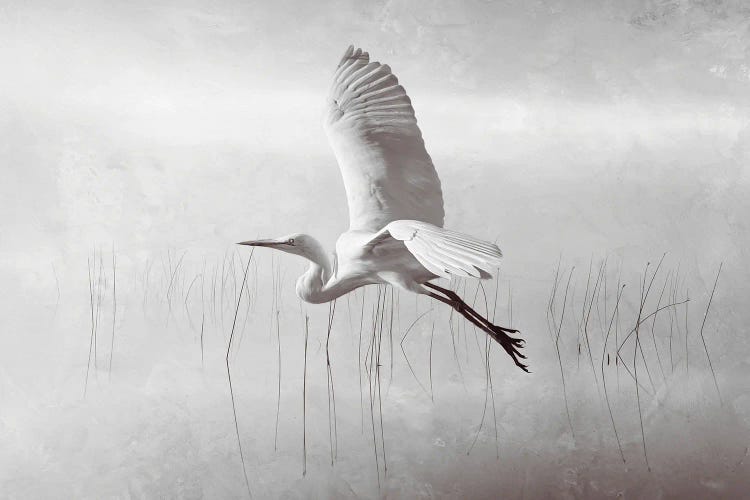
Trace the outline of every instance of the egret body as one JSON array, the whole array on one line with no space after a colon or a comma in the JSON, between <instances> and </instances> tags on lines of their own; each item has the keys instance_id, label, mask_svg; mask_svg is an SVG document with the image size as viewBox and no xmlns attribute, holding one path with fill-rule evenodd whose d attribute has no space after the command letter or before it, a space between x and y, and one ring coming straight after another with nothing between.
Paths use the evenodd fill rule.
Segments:
<instances>
[{"instance_id":1,"label":"egret body","mask_svg":"<svg viewBox=\"0 0 750 500\"><path fill-rule=\"evenodd\" d=\"M488 279L499 265L502 253L496 245L462 233L443 229L444 213L441 184L431 159L425 148L410 99L388 66L370 61L368 53L350 46L337 66L326 107L324 126L343 176L348 201L350 228L337 239L333 263L322 246L313 236L297 233L274 239L246 241L240 245L268 247L303 257L310 261L310 267L296 282L296 293L302 300L312 303L325 303L367 284L389 284L414 293L427 295L451 306L473 324L487 333L505 349L518 367L528 371L520 359L525 357L519 350L524 341L507 335L518 331L495 325L472 308L454 292L430 282L436 278L457 276Z\"/></svg>"}]
</instances>

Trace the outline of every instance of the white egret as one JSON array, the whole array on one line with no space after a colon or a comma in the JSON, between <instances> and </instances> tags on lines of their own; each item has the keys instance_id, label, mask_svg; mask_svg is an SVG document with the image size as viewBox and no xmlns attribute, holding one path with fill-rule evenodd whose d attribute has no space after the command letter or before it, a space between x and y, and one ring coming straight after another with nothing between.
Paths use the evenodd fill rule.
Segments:
<instances>
[{"instance_id":1,"label":"white egret","mask_svg":"<svg viewBox=\"0 0 750 500\"><path fill-rule=\"evenodd\" d=\"M369 61L368 53L350 46L339 63L334 76L325 112L324 126L342 173L348 201L350 228L338 238L332 266L322 245L313 237L305 234L293 234L274 239L246 241L238 244L267 247L304 257L311 262L309 269L296 282L296 293L302 300L312 303L325 303L367 284L389 284L408 291L429 296L449 305L500 344L521 369L528 371L520 359L526 357L517 350L523 346L523 340L507 335L518 331L495 325L472 308L454 292L430 282L436 278L457 276L488 279L499 265L502 253L495 244L443 228L444 214L441 184L423 141L409 97L387 65Z\"/></svg>"}]
</instances>

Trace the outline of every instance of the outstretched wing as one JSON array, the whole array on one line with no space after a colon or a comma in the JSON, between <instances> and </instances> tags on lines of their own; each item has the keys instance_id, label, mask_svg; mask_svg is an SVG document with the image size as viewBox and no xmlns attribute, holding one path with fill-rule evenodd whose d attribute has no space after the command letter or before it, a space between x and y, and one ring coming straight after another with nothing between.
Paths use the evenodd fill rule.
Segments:
<instances>
[{"instance_id":1,"label":"outstretched wing","mask_svg":"<svg viewBox=\"0 0 750 500\"><path fill-rule=\"evenodd\" d=\"M368 241L366 247L373 248L391 238L403 241L406 247L423 266L435 275L449 278L454 275L464 277L472 277L482 279L488 279L500 264L503 252L496 245L465 234L449 230L419 221L409 220L398 220L388 224Z\"/></svg>"},{"instance_id":2,"label":"outstretched wing","mask_svg":"<svg viewBox=\"0 0 750 500\"><path fill-rule=\"evenodd\" d=\"M425 148L409 97L387 65L369 61L368 53L350 46L341 60L335 73L326 109L325 128L342 173L348 201L351 230L365 230L376 232L392 221L400 219L420 220L439 226L443 225L444 215L441 185L430 157Z\"/></svg>"}]
</instances>

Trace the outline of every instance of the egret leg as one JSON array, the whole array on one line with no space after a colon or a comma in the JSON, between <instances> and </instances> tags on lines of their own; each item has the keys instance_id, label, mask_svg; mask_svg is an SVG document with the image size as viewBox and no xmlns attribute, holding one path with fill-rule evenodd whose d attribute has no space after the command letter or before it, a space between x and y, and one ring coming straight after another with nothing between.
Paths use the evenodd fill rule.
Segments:
<instances>
[{"instance_id":1,"label":"egret leg","mask_svg":"<svg viewBox=\"0 0 750 500\"><path fill-rule=\"evenodd\" d=\"M446 289L431 283L427 282L422 285L433 289L442 293L447 297L458 304L462 308L466 309L471 314L478 320L489 327L493 327L500 330L505 333L518 333L518 330L504 327L492 324L488 319L484 317L472 308L456 293L450 289Z\"/></svg>"},{"instance_id":2,"label":"egret leg","mask_svg":"<svg viewBox=\"0 0 750 500\"><path fill-rule=\"evenodd\" d=\"M512 338L505 332L517 332L517 330L508 329L493 324L488 320L480 315L461 299L458 295L451 291L430 283L423 283L427 287L433 289L441 293L429 292L426 293L433 298L449 305L471 322L471 323L487 333L497 342L501 345L506 352L510 355L516 365L528 373L528 367L519 360L527 358L518 349L522 347L524 343L523 339Z\"/></svg>"}]
</instances>

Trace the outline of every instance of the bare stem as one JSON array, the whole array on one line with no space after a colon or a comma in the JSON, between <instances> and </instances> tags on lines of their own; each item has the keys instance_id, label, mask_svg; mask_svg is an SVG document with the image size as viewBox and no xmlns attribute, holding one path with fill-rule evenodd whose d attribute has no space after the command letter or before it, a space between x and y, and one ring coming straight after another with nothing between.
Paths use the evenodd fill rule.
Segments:
<instances>
[{"instance_id":1,"label":"bare stem","mask_svg":"<svg viewBox=\"0 0 750 500\"><path fill-rule=\"evenodd\" d=\"M719 267L706 309L700 330L700 334L709 365L717 392L721 406L723 406L723 402L713 366L708 351L703 332L705 324L709 311L716 288L723 264L722 262Z\"/></svg>"},{"instance_id":2,"label":"bare stem","mask_svg":"<svg viewBox=\"0 0 750 500\"><path fill-rule=\"evenodd\" d=\"M248 494L252 498L252 493L249 483L241 441L238 424L235 400L233 391L230 366L229 357L232 346L238 312L242 297L242 291L247 278L247 274L254 252L254 247L244 271L243 281L243 285L240 290L229 340L227 347L225 359L233 413L240 457L241 459L244 478Z\"/></svg>"}]
</instances>

